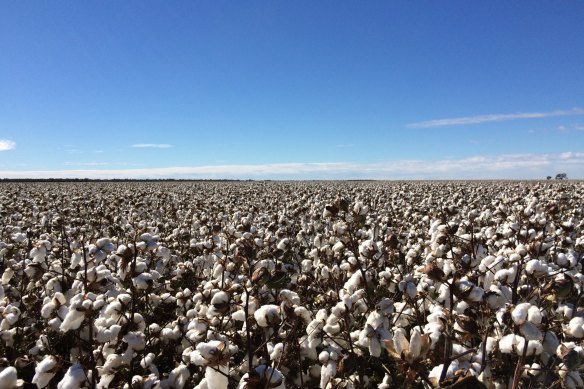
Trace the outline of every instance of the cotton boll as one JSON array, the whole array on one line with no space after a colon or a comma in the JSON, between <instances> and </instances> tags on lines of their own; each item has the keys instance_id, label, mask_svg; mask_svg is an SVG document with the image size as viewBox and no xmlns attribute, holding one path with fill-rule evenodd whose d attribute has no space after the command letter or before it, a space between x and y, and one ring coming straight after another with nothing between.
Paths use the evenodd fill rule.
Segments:
<instances>
[{"instance_id":1,"label":"cotton boll","mask_svg":"<svg viewBox=\"0 0 584 389\"><path fill-rule=\"evenodd\" d=\"M85 318L85 312L80 311L73 309L68 312L60 326L60 330L63 332L67 332L71 330L75 330L79 328L83 322Z\"/></svg>"},{"instance_id":2,"label":"cotton boll","mask_svg":"<svg viewBox=\"0 0 584 389\"><path fill-rule=\"evenodd\" d=\"M520 325L524 323L527 319L528 315L528 309L530 308L531 304L527 303L521 303L516 306L511 313L511 316L516 325Z\"/></svg>"},{"instance_id":3,"label":"cotton boll","mask_svg":"<svg viewBox=\"0 0 584 389\"><path fill-rule=\"evenodd\" d=\"M583 338L584 336L584 317L575 317L570 320L565 331L566 333L571 336L577 338Z\"/></svg>"},{"instance_id":4,"label":"cotton boll","mask_svg":"<svg viewBox=\"0 0 584 389\"><path fill-rule=\"evenodd\" d=\"M410 339L409 349L411 356L412 359L417 359L420 355L422 347L422 338L418 328L417 327L412 330L412 331Z\"/></svg>"},{"instance_id":5,"label":"cotton boll","mask_svg":"<svg viewBox=\"0 0 584 389\"><path fill-rule=\"evenodd\" d=\"M328 362L322 365L321 371L320 384L320 388L323 389L327 388L327 385L332 379L335 375L337 371L337 362L332 360L329 360Z\"/></svg>"},{"instance_id":6,"label":"cotton boll","mask_svg":"<svg viewBox=\"0 0 584 389\"><path fill-rule=\"evenodd\" d=\"M117 338L118 335L122 327L119 325L116 324L112 325L108 328L99 328L97 333L96 336L96 340L101 343L109 342L116 338Z\"/></svg>"},{"instance_id":7,"label":"cotton boll","mask_svg":"<svg viewBox=\"0 0 584 389\"><path fill-rule=\"evenodd\" d=\"M81 385L86 379L86 375L82 367L78 364L74 364L68 369L63 378L57 385L58 389L79 389Z\"/></svg>"},{"instance_id":8,"label":"cotton boll","mask_svg":"<svg viewBox=\"0 0 584 389\"><path fill-rule=\"evenodd\" d=\"M485 351L488 354L492 353L495 349L496 344L497 346L497 342L496 338L490 336L486 338Z\"/></svg>"},{"instance_id":9,"label":"cotton boll","mask_svg":"<svg viewBox=\"0 0 584 389\"><path fill-rule=\"evenodd\" d=\"M566 267L566 266L569 262L567 256L563 253L558 253L556 256L556 264L561 267Z\"/></svg>"},{"instance_id":10,"label":"cotton boll","mask_svg":"<svg viewBox=\"0 0 584 389\"><path fill-rule=\"evenodd\" d=\"M517 355L522 355L525 345L526 340L527 342L527 349L526 356L540 355L543 351L543 346L541 342L537 340L527 340L520 336L516 336L517 342L515 346L515 350Z\"/></svg>"},{"instance_id":11,"label":"cotton boll","mask_svg":"<svg viewBox=\"0 0 584 389\"><path fill-rule=\"evenodd\" d=\"M538 306L531 305L528 310L527 320L532 323L536 325L540 325L542 321L542 314Z\"/></svg>"},{"instance_id":12,"label":"cotton boll","mask_svg":"<svg viewBox=\"0 0 584 389\"><path fill-rule=\"evenodd\" d=\"M283 354L284 348L284 344L280 342L273 346L269 351L270 359L273 361L279 362Z\"/></svg>"},{"instance_id":13,"label":"cotton boll","mask_svg":"<svg viewBox=\"0 0 584 389\"><path fill-rule=\"evenodd\" d=\"M6 268L3 273L2 276L2 280L1 278L2 285L7 285L10 281L14 274L14 270L11 268Z\"/></svg>"},{"instance_id":14,"label":"cotton boll","mask_svg":"<svg viewBox=\"0 0 584 389\"><path fill-rule=\"evenodd\" d=\"M305 307L303 307L305 306L295 307L294 312L295 314L303 319L306 324L310 323L312 320L312 315L310 311Z\"/></svg>"},{"instance_id":15,"label":"cotton boll","mask_svg":"<svg viewBox=\"0 0 584 389\"><path fill-rule=\"evenodd\" d=\"M236 321L244 322L245 320L245 311L242 309L238 310L235 310L237 311L231 313L231 318Z\"/></svg>"},{"instance_id":16,"label":"cotton boll","mask_svg":"<svg viewBox=\"0 0 584 389\"><path fill-rule=\"evenodd\" d=\"M146 344L145 339L145 334L141 332L129 332L123 337L123 341L128 344L128 348L130 348L134 350L139 351L144 349Z\"/></svg>"},{"instance_id":17,"label":"cotton boll","mask_svg":"<svg viewBox=\"0 0 584 389\"><path fill-rule=\"evenodd\" d=\"M42 361L38 363L35 369L35 374L31 382L37 385L38 389L43 388L48 385L49 381L53 378L56 373L55 369L58 364L57 358L52 355L46 355Z\"/></svg>"},{"instance_id":18,"label":"cotton boll","mask_svg":"<svg viewBox=\"0 0 584 389\"><path fill-rule=\"evenodd\" d=\"M261 307L254 312L254 317L259 326L264 327L270 327L280 322L280 318L279 307L275 305L268 304Z\"/></svg>"},{"instance_id":19,"label":"cotton boll","mask_svg":"<svg viewBox=\"0 0 584 389\"><path fill-rule=\"evenodd\" d=\"M0 371L0 389L12 389L17 387L18 380L17 375L17 371L15 367L9 366L11 367L7 367Z\"/></svg>"},{"instance_id":20,"label":"cotton boll","mask_svg":"<svg viewBox=\"0 0 584 389\"><path fill-rule=\"evenodd\" d=\"M514 352L514 347L517 343L517 336L514 334L509 334L502 337L499 341L499 350L503 353L509 354Z\"/></svg>"},{"instance_id":21,"label":"cotton boll","mask_svg":"<svg viewBox=\"0 0 584 389\"><path fill-rule=\"evenodd\" d=\"M285 389L285 379L282 373L278 370L271 367L267 367L264 365L259 365L252 374L253 377L267 382L267 386L273 389ZM251 380L250 373L245 373L242 377L236 389L243 389L247 387L249 381ZM318 365L313 365L313 367L318 368Z\"/></svg>"},{"instance_id":22,"label":"cotton boll","mask_svg":"<svg viewBox=\"0 0 584 389\"><path fill-rule=\"evenodd\" d=\"M556 311L557 314L567 319L571 319L574 314L574 305L569 303L560 303L557 308Z\"/></svg>"},{"instance_id":23,"label":"cotton boll","mask_svg":"<svg viewBox=\"0 0 584 389\"><path fill-rule=\"evenodd\" d=\"M154 365L155 354L151 353L148 353L140 362L141 367L145 369L147 369L158 377L159 375L158 369L157 369L156 365Z\"/></svg>"},{"instance_id":24,"label":"cotton boll","mask_svg":"<svg viewBox=\"0 0 584 389\"><path fill-rule=\"evenodd\" d=\"M147 290L153 283L153 278L152 274L148 273L142 273L137 276L133 278L133 283L136 288L142 290Z\"/></svg>"},{"instance_id":25,"label":"cotton boll","mask_svg":"<svg viewBox=\"0 0 584 389\"><path fill-rule=\"evenodd\" d=\"M3 324L0 327L0 329L7 329L11 326L15 324L18 320L20 316L21 312L19 308L14 305L10 304L4 308L4 311L2 312L2 316L4 316Z\"/></svg>"},{"instance_id":26,"label":"cotton boll","mask_svg":"<svg viewBox=\"0 0 584 389\"><path fill-rule=\"evenodd\" d=\"M188 369L184 364L180 364L179 366L172 370L167 379L160 381L160 387L163 389L183 389L187 381L190 377L190 373Z\"/></svg>"},{"instance_id":27,"label":"cotton boll","mask_svg":"<svg viewBox=\"0 0 584 389\"><path fill-rule=\"evenodd\" d=\"M532 259L527 262L527 263L525 267L525 270L527 274L543 274L547 272L547 266L543 265L539 259Z\"/></svg>"},{"instance_id":28,"label":"cotton boll","mask_svg":"<svg viewBox=\"0 0 584 389\"><path fill-rule=\"evenodd\" d=\"M191 359L191 363L201 366L212 365L210 366L226 365L230 356L230 351L225 342L216 340L212 340L205 343L199 343L196 348L196 351L192 352L190 357Z\"/></svg>"},{"instance_id":29,"label":"cotton boll","mask_svg":"<svg viewBox=\"0 0 584 389\"><path fill-rule=\"evenodd\" d=\"M374 357L380 357L381 353L381 344L378 337L374 337L369 339L368 350L369 350L369 354Z\"/></svg>"},{"instance_id":30,"label":"cotton boll","mask_svg":"<svg viewBox=\"0 0 584 389\"><path fill-rule=\"evenodd\" d=\"M330 357L329 351L323 350L318 356L319 361L323 364L326 364L328 361Z\"/></svg>"},{"instance_id":31,"label":"cotton boll","mask_svg":"<svg viewBox=\"0 0 584 389\"><path fill-rule=\"evenodd\" d=\"M207 382L207 389L224 389L228 387L229 373L229 369L227 365L223 365L221 366L215 366L217 367L207 366L205 369L205 378Z\"/></svg>"}]
</instances>

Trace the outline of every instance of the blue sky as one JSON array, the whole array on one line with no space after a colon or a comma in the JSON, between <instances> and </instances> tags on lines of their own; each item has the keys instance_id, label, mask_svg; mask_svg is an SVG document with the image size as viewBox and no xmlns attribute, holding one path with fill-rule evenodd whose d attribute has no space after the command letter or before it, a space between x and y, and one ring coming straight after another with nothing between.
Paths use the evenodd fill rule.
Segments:
<instances>
[{"instance_id":1,"label":"blue sky","mask_svg":"<svg viewBox=\"0 0 584 389\"><path fill-rule=\"evenodd\" d=\"M584 2L502 1L477 2L295 1L127 1L68 2L10 1L0 2L0 177L257 178L303 179L370 178L386 179L457 178L539 178L565 171L572 178L584 178Z\"/></svg>"}]
</instances>

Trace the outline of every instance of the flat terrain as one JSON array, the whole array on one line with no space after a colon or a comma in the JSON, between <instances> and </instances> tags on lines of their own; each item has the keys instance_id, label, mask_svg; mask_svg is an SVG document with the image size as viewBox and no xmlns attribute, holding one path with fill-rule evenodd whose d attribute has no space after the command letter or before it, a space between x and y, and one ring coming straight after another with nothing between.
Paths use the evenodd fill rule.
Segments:
<instances>
[{"instance_id":1,"label":"flat terrain","mask_svg":"<svg viewBox=\"0 0 584 389\"><path fill-rule=\"evenodd\" d=\"M439 387L581 387L584 356L584 275L582 269L584 246L584 183L575 181L311 182L275 182L36 182L0 184L0 389L16 387L103 388L284 388Z\"/></svg>"}]
</instances>

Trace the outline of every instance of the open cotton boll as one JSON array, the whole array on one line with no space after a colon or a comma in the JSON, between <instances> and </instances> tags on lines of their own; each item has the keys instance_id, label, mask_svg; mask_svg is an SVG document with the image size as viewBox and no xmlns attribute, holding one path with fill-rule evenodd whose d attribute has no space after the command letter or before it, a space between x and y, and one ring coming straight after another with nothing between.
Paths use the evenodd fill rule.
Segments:
<instances>
[{"instance_id":1,"label":"open cotton boll","mask_svg":"<svg viewBox=\"0 0 584 389\"><path fill-rule=\"evenodd\" d=\"M333 360L329 360L328 362L322 365L320 375L320 388L323 389L327 388L327 386L332 379L335 375L337 371L337 362Z\"/></svg>"},{"instance_id":2,"label":"open cotton boll","mask_svg":"<svg viewBox=\"0 0 584 389\"><path fill-rule=\"evenodd\" d=\"M256 379L261 382L265 382L267 387L271 389L285 389L285 378L283 374L278 370L274 368L270 367L266 367L265 365L260 365L251 373L247 373L243 375L236 389L244 389L249 387L247 382L252 382L256 380ZM318 365L312 365L314 366L318 368Z\"/></svg>"},{"instance_id":3,"label":"open cotton boll","mask_svg":"<svg viewBox=\"0 0 584 389\"><path fill-rule=\"evenodd\" d=\"M579 317L579 316L571 319L566 328L564 329L567 334L573 337L578 338L583 338L584 336L584 317Z\"/></svg>"},{"instance_id":4,"label":"open cotton boll","mask_svg":"<svg viewBox=\"0 0 584 389\"><path fill-rule=\"evenodd\" d=\"M227 365L215 366L207 366L205 370L205 378L207 386L207 389L224 389L228 387L229 372L229 368Z\"/></svg>"},{"instance_id":5,"label":"open cotton boll","mask_svg":"<svg viewBox=\"0 0 584 389\"><path fill-rule=\"evenodd\" d=\"M520 325L524 323L527 319L528 315L528 311L532 304L528 303L521 303L516 306L511 313L511 316L516 325Z\"/></svg>"},{"instance_id":6,"label":"open cotton boll","mask_svg":"<svg viewBox=\"0 0 584 389\"><path fill-rule=\"evenodd\" d=\"M280 316L279 307L275 305L268 304L262 306L254 312L254 317L258 325L262 327L270 327L280 322Z\"/></svg>"},{"instance_id":7,"label":"open cotton boll","mask_svg":"<svg viewBox=\"0 0 584 389\"><path fill-rule=\"evenodd\" d=\"M268 345L268 350L270 357L271 360L274 361L279 362L283 354L284 348L284 344L280 342L272 346Z\"/></svg>"},{"instance_id":8,"label":"open cotton boll","mask_svg":"<svg viewBox=\"0 0 584 389\"><path fill-rule=\"evenodd\" d=\"M503 336L499 341L499 350L503 353L509 354L514 352L514 348L518 341L517 336L514 334L510 334Z\"/></svg>"},{"instance_id":9,"label":"open cotton boll","mask_svg":"<svg viewBox=\"0 0 584 389\"><path fill-rule=\"evenodd\" d=\"M143 350L146 344L145 338L145 334L141 332L129 332L123 337L123 341L128 344L128 348L130 348L137 351Z\"/></svg>"},{"instance_id":10,"label":"open cotton boll","mask_svg":"<svg viewBox=\"0 0 584 389\"><path fill-rule=\"evenodd\" d=\"M332 248L333 252L338 254L343 252L345 246L342 241L338 241L338 242L334 244Z\"/></svg>"},{"instance_id":11,"label":"open cotton boll","mask_svg":"<svg viewBox=\"0 0 584 389\"><path fill-rule=\"evenodd\" d=\"M157 369L156 365L154 365L155 354L153 353L148 353L140 362L140 366L145 369L147 369L158 377L159 375L158 369Z\"/></svg>"},{"instance_id":12,"label":"open cotton boll","mask_svg":"<svg viewBox=\"0 0 584 389\"><path fill-rule=\"evenodd\" d=\"M85 311L79 311L76 309L71 309L67 314L64 319L60 326L60 330L63 332L67 332L71 330L75 330L79 328L83 322L85 318Z\"/></svg>"},{"instance_id":13,"label":"open cotton boll","mask_svg":"<svg viewBox=\"0 0 584 389\"><path fill-rule=\"evenodd\" d=\"M56 368L58 364L57 358L52 355L46 355L42 361L38 363L35 369L35 374L31 382L37 385L38 389L43 388L48 385L49 381L53 378L56 373Z\"/></svg>"},{"instance_id":14,"label":"open cotton boll","mask_svg":"<svg viewBox=\"0 0 584 389\"><path fill-rule=\"evenodd\" d=\"M542 314L540 308L534 305L531 305L528 310L527 320L532 323L536 325L540 325L542 321Z\"/></svg>"},{"instance_id":15,"label":"open cotton boll","mask_svg":"<svg viewBox=\"0 0 584 389\"><path fill-rule=\"evenodd\" d=\"M81 384L86 380L86 375L82 367L78 364L74 364L68 369L63 378L58 384L57 387L59 389L80 389Z\"/></svg>"},{"instance_id":16,"label":"open cotton boll","mask_svg":"<svg viewBox=\"0 0 584 389\"><path fill-rule=\"evenodd\" d=\"M303 306L299 306L294 309L294 313L298 316L302 318L306 324L310 323L312 320L312 314L307 308Z\"/></svg>"},{"instance_id":17,"label":"open cotton boll","mask_svg":"<svg viewBox=\"0 0 584 389\"><path fill-rule=\"evenodd\" d=\"M107 328L98 328L98 331L96 335L96 340L101 343L103 343L111 341L117 337L122 327L120 325L114 324Z\"/></svg>"},{"instance_id":18,"label":"open cotton boll","mask_svg":"<svg viewBox=\"0 0 584 389\"><path fill-rule=\"evenodd\" d=\"M0 327L0 329L7 329L11 326L15 324L18 320L21 313L19 308L12 304L5 307L3 313L2 311L2 316L4 316L4 319L2 324Z\"/></svg>"},{"instance_id":19,"label":"open cotton boll","mask_svg":"<svg viewBox=\"0 0 584 389\"><path fill-rule=\"evenodd\" d=\"M16 388L18 384L17 371L15 367L10 366L0 371L0 389L11 389Z\"/></svg>"},{"instance_id":20,"label":"open cotton boll","mask_svg":"<svg viewBox=\"0 0 584 389\"><path fill-rule=\"evenodd\" d=\"M188 369L184 364L180 364L180 365L171 371L168 378L160 381L160 387L163 389L183 389L187 381L190 377L190 373Z\"/></svg>"},{"instance_id":21,"label":"open cotton boll","mask_svg":"<svg viewBox=\"0 0 584 389\"><path fill-rule=\"evenodd\" d=\"M527 342L527 349L526 356L540 355L543 351L543 346L540 340L527 340L521 336L517 336L517 342L515 346L515 350L517 355L522 355L525 345L526 340Z\"/></svg>"}]
</instances>

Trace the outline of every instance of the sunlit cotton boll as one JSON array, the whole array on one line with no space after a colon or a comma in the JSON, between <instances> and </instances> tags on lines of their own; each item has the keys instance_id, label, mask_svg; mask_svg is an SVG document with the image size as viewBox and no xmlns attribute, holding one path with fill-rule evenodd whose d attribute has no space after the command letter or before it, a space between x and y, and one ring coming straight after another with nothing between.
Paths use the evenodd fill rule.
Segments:
<instances>
[{"instance_id":1,"label":"sunlit cotton boll","mask_svg":"<svg viewBox=\"0 0 584 389\"><path fill-rule=\"evenodd\" d=\"M527 319L528 314L528 310L532 304L528 303L521 303L516 306L511 313L511 316L516 325L520 325L524 323Z\"/></svg>"},{"instance_id":2,"label":"sunlit cotton boll","mask_svg":"<svg viewBox=\"0 0 584 389\"><path fill-rule=\"evenodd\" d=\"M160 381L160 387L163 389L183 389L187 382L190 377L190 373L188 369L184 364L181 364L171 371L168 378Z\"/></svg>"},{"instance_id":3,"label":"sunlit cotton boll","mask_svg":"<svg viewBox=\"0 0 584 389\"><path fill-rule=\"evenodd\" d=\"M569 335L575 338L583 338L584 336L584 317L575 317L570 320L564 331Z\"/></svg>"},{"instance_id":4,"label":"sunlit cotton boll","mask_svg":"<svg viewBox=\"0 0 584 389\"><path fill-rule=\"evenodd\" d=\"M0 389L12 389L18 386L17 384L18 382L17 373L17 369L11 366L7 367L0 371Z\"/></svg>"},{"instance_id":5,"label":"sunlit cotton boll","mask_svg":"<svg viewBox=\"0 0 584 389\"><path fill-rule=\"evenodd\" d=\"M86 375L82 367L78 364L74 364L68 369L63 378L58 384L58 389L80 389L81 385L86 379Z\"/></svg>"},{"instance_id":6,"label":"sunlit cotton boll","mask_svg":"<svg viewBox=\"0 0 584 389\"><path fill-rule=\"evenodd\" d=\"M262 327L270 327L280 322L280 316L279 307L275 305L268 304L261 307L254 312L254 317L258 325Z\"/></svg>"},{"instance_id":7,"label":"sunlit cotton boll","mask_svg":"<svg viewBox=\"0 0 584 389\"><path fill-rule=\"evenodd\" d=\"M271 367L266 367L265 365L261 365L256 367L255 371L251 373L247 373L243 375L236 389L244 389L249 388L248 383L257 380L262 382L266 382L266 386L272 389L286 389L284 375L278 370Z\"/></svg>"},{"instance_id":8,"label":"sunlit cotton boll","mask_svg":"<svg viewBox=\"0 0 584 389\"><path fill-rule=\"evenodd\" d=\"M80 311L76 309L73 309L68 312L60 326L60 330L63 332L67 332L71 330L75 330L79 328L83 322L85 318L85 311Z\"/></svg>"},{"instance_id":9,"label":"sunlit cotton boll","mask_svg":"<svg viewBox=\"0 0 584 389\"><path fill-rule=\"evenodd\" d=\"M39 362L35 369L35 374L31 382L37 385L38 388L43 388L48 385L49 381L53 378L56 373L56 368L58 364L57 358L52 355L48 355L40 362Z\"/></svg>"}]
</instances>

